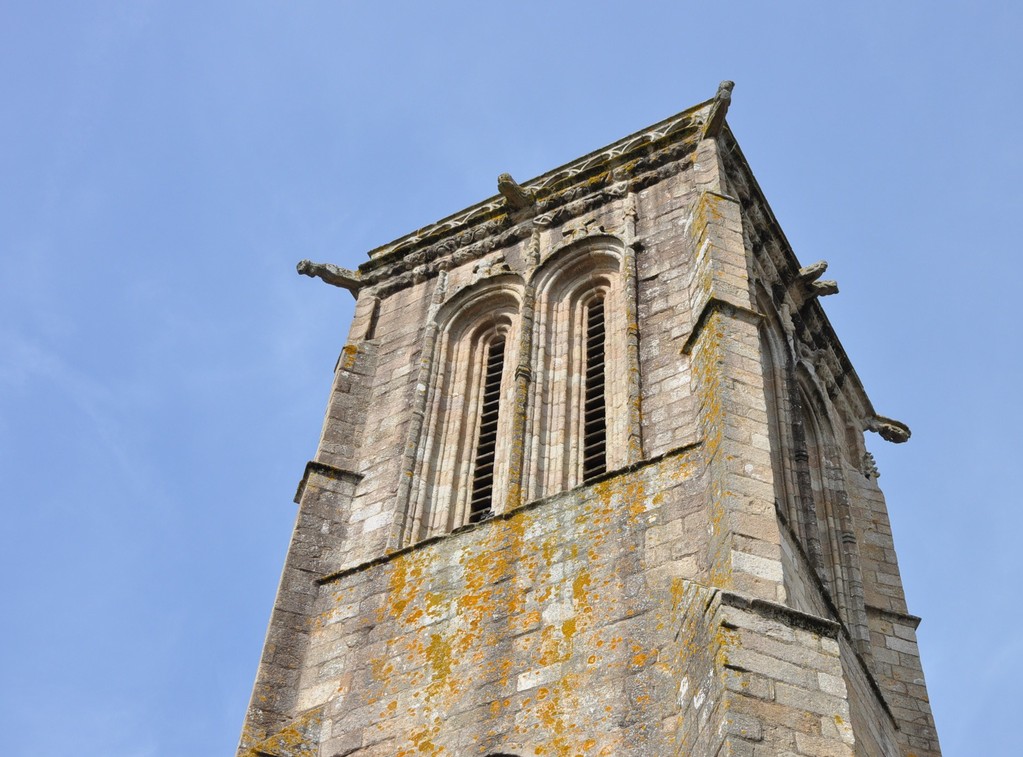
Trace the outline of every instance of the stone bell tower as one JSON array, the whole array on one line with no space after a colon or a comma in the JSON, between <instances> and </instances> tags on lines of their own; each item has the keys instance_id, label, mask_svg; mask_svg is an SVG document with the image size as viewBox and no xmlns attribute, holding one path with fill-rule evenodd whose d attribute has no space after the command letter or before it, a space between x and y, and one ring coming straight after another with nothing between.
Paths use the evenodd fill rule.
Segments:
<instances>
[{"instance_id":1,"label":"stone bell tower","mask_svg":"<svg viewBox=\"0 0 1023 757\"><path fill-rule=\"evenodd\" d=\"M902 443L910 430L876 413L819 303L838 286L820 278L827 264L799 265L725 121L732 85L726 81L715 98L523 184L499 176L498 195L374 251L357 272L305 261L298 268L357 297L354 321L336 369L319 446L299 485L297 518L238 755L354 757L584 755L939 755L915 638L916 618L907 612L884 501L863 433Z\"/></svg>"}]
</instances>

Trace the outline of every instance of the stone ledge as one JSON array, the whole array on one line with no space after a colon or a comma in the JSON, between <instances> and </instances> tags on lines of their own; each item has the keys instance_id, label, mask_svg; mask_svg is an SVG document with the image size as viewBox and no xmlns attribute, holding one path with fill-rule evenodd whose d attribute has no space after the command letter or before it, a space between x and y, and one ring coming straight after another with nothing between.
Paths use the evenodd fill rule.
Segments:
<instances>
[{"instance_id":1,"label":"stone ledge","mask_svg":"<svg viewBox=\"0 0 1023 757\"><path fill-rule=\"evenodd\" d=\"M922 619L918 616L911 614L886 609L867 604L865 604L865 608L868 614L872 614L880 617L898 621L909 625L915 630L920 624Z\"/></svg>"},{"instance_id":2,"label":"stone ledge","mask_svg":"<svg viewBox=\"0 0 1023 757\"><path fill-rule=\"evenodd\" d=\"M335 467L328 464L316 461L309 461L306 465L302 478L299 483L293 501L299 505L311 474L317 474L336 481L349 481L354 484L362 480L363 475L349 470Z\"/></svg>"},{"instance_id":3,"label":"stone ledge","mask_svg":"<svg viewBox=\"0 0 1023 757\"><path fill-rule=\"evenodd\" d=\"M770 620L774 620L837 640L841 636L845 639L851 652L880 706L888 716L896 731L901 730L899 723L873 673L860 653L856 648L848 631L842 623L799 611L783 605L726 590L719 590L719 600L721 605L748 611Z\"/></svg>"},{"instance_id":4,"label":"stone ledge","mask_svg":"<svg viewBox=\"0 0 1023 757\"><path fill-rule=\"evenodd\" d=\"M496 521L509 520L522 512L542 507L553 501L578 491L598 485L603 482L655 465L669 458L681 456L702 447L703 441L700 440L675 448L659 455L639 461L607 473L575 488L524 504L476 523L467 524L447 533L434 536L353 566L322 576L314 581L318 585L323 585L381 564L385 564L400 556L417 551L431 545L447 539L456 538L462 535L482 528L486 528Z\"/></svg>"},{"instance_id":5,"label":"stone ledge","mask_svg":"<svg viewBox=\"0 0 1023 757\"><path fill-rule=\"evenodd\" d=\"M720 593L721 604L727 606L752 612L768 620L775 620L830 638L837 639L841 631L841 624L831 620L799 611L784 605L757 598L751 597L723 589Z\"/></svg>"},{"instance_id":6,"label":"stone ledge","mask_svg":"<svg viewBox=\"0 0 1023 757\"><path fill-rule=\"evenodd\" d=\"M764 318L763 314L751 309L717 297L711 297L705 304L696 320L693 329L687 337L681 349L682 354L689 355L707 322L711 316L719 312L752 323L758 323Z\"/></svg>"}]
</instances>

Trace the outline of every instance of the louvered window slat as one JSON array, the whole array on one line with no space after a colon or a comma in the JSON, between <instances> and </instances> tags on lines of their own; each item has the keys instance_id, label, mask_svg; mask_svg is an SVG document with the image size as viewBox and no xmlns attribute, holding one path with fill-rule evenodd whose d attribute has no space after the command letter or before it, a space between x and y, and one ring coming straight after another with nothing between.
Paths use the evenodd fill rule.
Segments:
<instances>
[{"instance_id":1,"label":"louvered window slat","mask_svg":"<svg viewBox=\"0 0 1023 757\"><path fill-rule=\"evenodd\" d=\"M586 323L584 408L583 412L584 433L583 444L583 481L590 481L607 471L606 452L605 354L605 316L603 295L588 303L585 313Z\"/></svg>"},{"instance_id":2,"label":"louvered window slat","mask_svg":"<svg viewBox=\"0 0 1023 757\"><path fill-rule=\"evenodd\" d=\"M485 370L479 432L478 437L474 465L472 494L469 507L469 522L477 522L489 516L492 510L495 459L499 417L501 380L503 371L505 342L503 337L496 337L489 344Z\"/></svg>"}]
</instances>

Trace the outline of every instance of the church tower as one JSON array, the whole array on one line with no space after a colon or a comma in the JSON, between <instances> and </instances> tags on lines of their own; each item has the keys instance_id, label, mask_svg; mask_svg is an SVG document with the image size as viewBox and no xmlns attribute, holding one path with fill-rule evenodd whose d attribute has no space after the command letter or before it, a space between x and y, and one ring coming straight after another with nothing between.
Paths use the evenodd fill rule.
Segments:
<instances>
[{"instance_id":1,"label":"church tower","mask_svg":"<svg viewBox=\"0 0 1023 757\"><path fill-rule=\"evenodd\" d=\"M713 99L521 185L502 174L496 196L373 251L357 272L303 260L298 270L349 291L358 299L350 335L337 364L320 442L297 490L298 515L238 752L244 757L504 757L788 755L939 756L916 640L917 619L907 611L886 510L864 433L903 443L910 430L875 411L819 303L838 286L821 278L827 265L798 263L725 121L732 85L725 81Z\"/></svg>"}]
</instances>

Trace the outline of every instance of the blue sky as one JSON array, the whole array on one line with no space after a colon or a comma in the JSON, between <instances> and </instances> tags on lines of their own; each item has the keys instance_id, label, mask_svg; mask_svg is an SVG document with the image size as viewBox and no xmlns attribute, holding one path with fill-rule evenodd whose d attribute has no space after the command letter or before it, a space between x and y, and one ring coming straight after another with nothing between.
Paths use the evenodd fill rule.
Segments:
<instances>
[{"instance_id":1,"label":"blue sky","mask_svg":"<svg viewBox=\"0 0 1023 757\"><path fill-rule=\"evenodd\" d=\"M1017 481L1023 424L1016 223L1023 201L1021 12L1015 3L520 3L176 2L2 3L0 9L0 503L4 508L0 547L5 613L0 629L0 719L7 755L135 757L231 754L237 740L293 519L295 485L315 449L331 375L352 311L348 294L294 274L301 257L356 267L368 250L495 193L498 172L527 179L712 96L722 78L737 81L729 122L801 261L828 260L842 291L824 305L878 411L909 423L914 438L898 448L871 436L887 496L911 611L923 616L920 638L931 696L946 755L1015 754L1018 684L1023 668L1017 541L1023 526Z\"/></svg>"}]
</instances>

